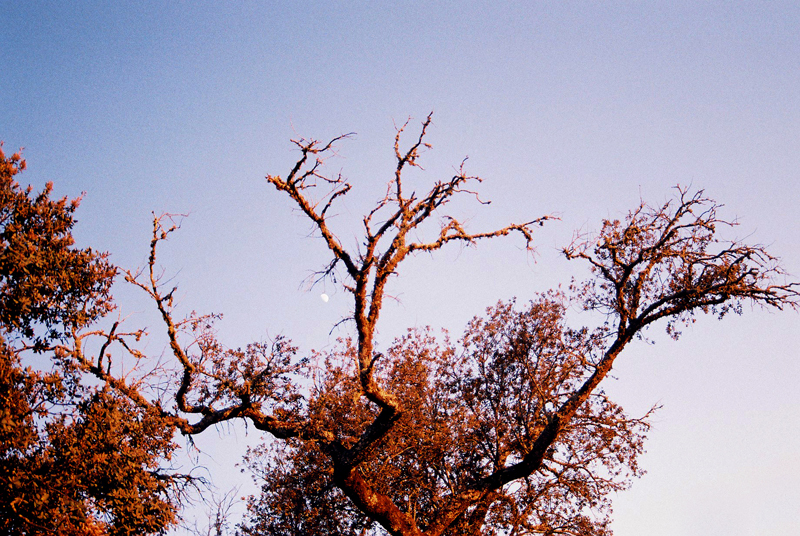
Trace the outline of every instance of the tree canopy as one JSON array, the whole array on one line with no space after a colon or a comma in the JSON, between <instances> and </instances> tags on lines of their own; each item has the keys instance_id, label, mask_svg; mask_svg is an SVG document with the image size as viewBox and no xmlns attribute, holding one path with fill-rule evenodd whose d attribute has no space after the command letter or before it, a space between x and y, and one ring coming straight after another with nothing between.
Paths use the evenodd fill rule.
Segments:
<instances>
[{"instance_id":1,"label":"tree canopy","mask_svg":"<svg viewBox=\"0 0 800 536\"><path fill-rule=\"evenodd\" d=\"M19 153L6 157L0 148L0 399L0 534L115 535L160 533L175 521L176 510L172 492L173 480L161 467L174 449L172 428L127 397L96 382L86 382L79 363L71 359L62 345L79 343L87 327L114 308L109 293L116 271L104 254L75 247L71 232L79 199L51 200L52 183L39 193L19 187L15 176L27 166Z\"/></svg>"},{"instance_id":2,"label":"tree canopy","mask_svg":"<svg viewBox=\"0 0 800 536\"><path fill-rule=\"evenodd\" d=\"M329 224L332 212L352 187L340 174L328 175L325 164L345 135L324 143L313 139L293 140L300 157L286 176L269 175L266 180L310 221L329 251L330 261L317 275L339 284L352 298L351 331L333 350L303 356L287 337L231 349L216 337L213 316L179 314L173 299L176 290L158 266L158 249L178 227L170 215L154 217L148 264L138 270L124 271L125 280L146 292L160 316L173 362L166 366L136 348L142 331L125 331L118 321L108 330L88 326L111 308L109 289L115 270L103 255L74 248L69 234L77 202L49 201L50 188L35 198L18 187L11 177L24 166L17 155L4 160L9 192L5 218L3 300L4 367L9 403L2 478L17 522L32 533L50 527L118 534L162 531L177 519L179 476L167 469L176 433L191 437L221 423L240 419L267 435L263 444L250 451L247 460L261 486L261 496L250 498L248 518L238 529L244 534L391 534L397 536L565 534L610 535L610 493L626 488L641 471L637 461L648 429L647 415L630 416L604 393L601 384L622 352L651 325L661 324L674 339L699 311L722 317L750 303L778 309L797 306L797 284L788 282L778 260L760 246L725 240L720 230L733 225L718 216L719 205L701 192L678 188L674 199L656 206L643 202L623 219L604 221L597 235L576 236L563 255L587 264L590 277L563 290L540 293L525 303L500 302L472 320L456 343L427 329L414 329L384 348L375 339L390 278L401 274L403 262L419 253L433 253L450 243L472 244L518 234L529 248L546 215L497 229L473 232L446 210L449 201L462 196L475 197L480 178L466 174L464 165L421 195L405 186L404 177L426 151L430 115L406 149L403 139L407 125L398 129L394 145L396 164L383 197L361 220L362 235L355 249L343 242ZM20 489L35 489L19 480L29 474L71 498L37 503ZM42 374L20 366L26 352L50 355L56 368ZM589 326L575 325L575 309L599 312L601 321ZM124 375L111 359L112 350L146 373ZM15 230L42 220L41 212L51 219L30 231ZM70 411L43 411L69 401ZM18 471L25 462L43 470ZM99 341L94 351L84 342Z\"/></svg>"},{"instance_id":3,"label":"tree canopy","mask_svg":"<svg viewBox=\"0 0 800 536\"><path fill-rule=\"evenodd\" d=\"M451 179L438 182L422 197L403 189L403 171L418 164L430 116L408 151L400 150L403 127L395 139L396 170L383 199L364 217L361 249L350 254L328 227L326 215L332 204L351 189L339 176L329 177L319 171L333 145L300 139L301 157L286 179L268 175L268 182L288 195L315 225L334 259L321 275L330 275L339 262L345 265L345 289L351 292L356 335L325 361L304 412L278 428L291 441L254 453L254 467L264 483L261 498L252 500L250 534L365 533L372 530L396 535L527 534L608 534L609 492L621 489L641 471L636 462L648 424L645 418L630 418L598 387L623 349L653 323L661 321L672 336L699 311L724 316L739 311L745 301L772 307L797 306L797 286L786 282L778 262L761 247L726 241L717 232L730 224L716 216L719 205L699 192L678 188L676 199L655 207L643 203L622 220L605 221L598 235L579 237L563 251L567 258L588 262L592 275L585 283L573 283L569 293L545 293L520 310L502 302L471 322L458 345L438 345L425 333L413 332L382 353L374 347L373 337L388 279L408 256L421 251L432 252L453 241L469 243L519 232L530 245L533 227L546 221L547 216L493 231L470 234L457 219L440 211L454 196L469 194L480 179L466 175L462 166ZM571 327L565 316L571 305L603 313L605 320L598 328ZM425 223L437 214L441 223L430 242L417 242ZM327 184L328 195L311 201L307 193Z\"/></svg>"}]
</instances>

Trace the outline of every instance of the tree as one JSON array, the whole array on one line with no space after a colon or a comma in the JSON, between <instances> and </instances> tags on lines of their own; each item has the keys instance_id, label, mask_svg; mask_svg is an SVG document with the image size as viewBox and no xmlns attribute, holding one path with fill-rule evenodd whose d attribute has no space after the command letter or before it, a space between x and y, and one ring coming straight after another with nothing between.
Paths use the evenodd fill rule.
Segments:
<instances>
[{"instance_id":1,"label":"tree","mask_svg":"<svg viewBox=\"0 0 800 536\"><path fill-rule=\"evenodd\" d=\"M531 244L533 229L549 219L545 217L487 232L469 233L458 219L441 213L449 201L463 195L478 196L471 188L481 179L466 175L463 164L452 178L437 182L424 196L404 189L403 174L418 165L431 119L429 115L409 149L401 150L402 126L395 139L396 168L384 196L362 220L363 236L357 250L348 249L329 225L329 211L352 187L341 175L326 176L324 164L344 135L327 142L294 140L301 156L286 177L268 175L268 182L292 201L320 234L333 259L318 275L336 280L353 298L353 335L338 350L311 360L297 359L295 348L285 339L230 350L215 339L210 317L175 318L171 290L160 281L156 260L158 245L178 227L167 218L155 218L149 266L125 277L149 294L163 319L172 353L181 367L169 406L147 400L137 389L83 360L87 370L191 436L226 420L243 419L280 441L253 452L250 459L263 482L262 497L250 501L251 522L241 530L250 534L345 534L388 533L397 536L483 534L607 534L608 492L622 488L640 472L636 462L647 427L646 418L630 418L598 387L626 346L652 324L661 321L672 336L698 312L739 313L744 301L771 307L797 306L796 284L782 282L781 266L762 247L723 241L716 232L728 224L717 216L718 205L698 192L679 189L676 199L655 208L643 203L623 220L605 221L598 236L578 239L563 251L568 258L587 261L593 276L567 293L543 293L522 310L502 303L471 323L459 344L437 343L428 333L412 332L385 350L377 348L374 338L389 280L405 260L421 252L431 253L454 241L467 244L517 233ZM569 326L565 312L575 304L604 314L605 322L596 329ZM418 239L438 215L440 224L428 241ZM325 189L321 198L310 194Z\"/></svg>"},{"instance_id":2,"label":"tree","mask_svg":"<svg viewBox=\"0 0 800 536\"><path fill-rule=\"evenodd\" d=\"M109 292L116 270L101 253L75 247L71 232L75 221L73 216L80 200L51 200L52 183L35 196L31 188L21 189L14 176L26 167L19 153L7 158L0 148L0 399L0 534L140 534L161 532L175 520L176 508L170 493L174 480L158 468L174 449L172 429L156 417L113 390L82 382L79 366L61 348L68 342L79 344L89 333L78 334L113 308ZM40 362L46 355L54 367L37 370L30 365Z\"/></svg>"},{"instance_id":3,"label":"tree","mask_svg":"<svg viewBox=\"0 0 800 536\"><path fill-rule=\"evenodd\" d=\"M691 322L698 311L723 317L730 312L740 313L744 300L774 307L796 306L796 285L771 282L783 275L775 259L760 247L722 241L716 235L719 227L729 225L717 217L718 205L701 194L679 189L677 198L655 208L643 203L624 220L605 221L598 236L579 238L563 251L567 258L587 261L594 275L586 283L574 284L569 295L553 292L539 296L521 311L503 302L472 321L459 345L440 347L427 334L411 333L379 358L384 365L380 371L370 362L381 385L401 401L401 413L357 467L356 486L341 477L323 443L297 441L255 452L250 462L262 483L262 497L252 500L248 534L363 534L376 524L392 534L608 534L609 492L625 488L630 477L641 473L636 462L648 426L645 418L630 418L598 388L622 350L652 323L663 320L668 333L677 339L681 323ZM361 364L357 359L360 342L348 341L333 363L328 360L311 396L309 417L323 424L346 449L355 449L382 415L365 401ZM572 304L603 313L605 321L598 329L568 327L565 314ZM336 511L346 495L367 504L354 514L346 509Z\"/></svg>"}]
</instances>

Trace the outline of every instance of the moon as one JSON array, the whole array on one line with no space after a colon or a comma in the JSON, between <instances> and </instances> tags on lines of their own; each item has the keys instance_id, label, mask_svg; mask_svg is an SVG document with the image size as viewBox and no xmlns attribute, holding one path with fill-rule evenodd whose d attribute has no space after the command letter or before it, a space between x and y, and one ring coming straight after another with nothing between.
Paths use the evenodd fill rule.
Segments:
<instances>
[{"instance_id":1,"label":"moon","mask_svg":"<svg viewBox=\"0 0 800 536\"><path fill-rule=\"evenodd\" d=\"M329 297L327 294L323 293L320 296L321 300L326 303L329 301Z\"/></svg>"}]
</instances>

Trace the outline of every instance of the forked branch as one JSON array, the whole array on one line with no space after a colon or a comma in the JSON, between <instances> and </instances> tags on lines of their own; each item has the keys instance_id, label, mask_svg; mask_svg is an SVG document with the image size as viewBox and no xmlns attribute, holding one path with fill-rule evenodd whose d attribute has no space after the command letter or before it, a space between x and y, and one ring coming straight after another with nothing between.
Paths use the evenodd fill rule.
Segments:
<instances>
[{"instance_id":1,"label":"forked branch","mask_svg":"<svg viewBox=\"0 0 800 536\"><path fill-rule=\"evenodd\" d=\"M540 226L552 216L546 216L487 232L469 233L458 219L449 215L439 215L438 211L457 195L470 194L483 203L469 187L470 183L479 183L482 179L465 174L463 163L451 179L436 182L425 195L407 194L403 187L403 172L410 167L420 167L419 159L423 150L432 147L425 141L432 119L431 114L423 121L418 137L406 151L401 148L401 138L409 122L397 129L394 146L396 166L384 196L363 219L365 234L362 242L364 249L356 254L349 253L328 224L328 214L334 202L350 192L350 186L341 177L327 178L321 167L326 158L334 154L336 142L348 136L340 136L326 143L310 140L295 142L302 154L286 178L270 175L266 177L269 183L289 196L319 232L333 256L333 261L323 273L328 274L339 261L344 265L349 279L343 286L354 296L354 318L357 332L356 367L362 394L380 410L352 447L329 450L335 462L337 482L348 495L393 534L414 534L416 524L384 496L379 494L354 471L357 466L388 432L403 412L403 401L377 381L374 336L389 279L408 256L418 252L433 252L456 240L471 245L478 241L518 233L525 237L527 249L531 247L534 227ZM435 237L429 241L416 241L408 239L411 232L415 237L434 216L440 216L440 225ZM332 186L329 192L318 199L311 199L307 192L320 181Z\"/></svg>"}]
</instances>

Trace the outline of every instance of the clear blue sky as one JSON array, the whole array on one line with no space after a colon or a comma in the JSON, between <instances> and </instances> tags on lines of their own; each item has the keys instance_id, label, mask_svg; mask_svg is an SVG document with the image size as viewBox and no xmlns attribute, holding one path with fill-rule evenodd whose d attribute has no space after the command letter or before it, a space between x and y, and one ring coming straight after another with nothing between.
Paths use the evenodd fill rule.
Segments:
<instances>
[{"instance_id":1,"label":"clear blue sky","mask_svg":"<svg viewBox=\"0 0 800 536\"><path fill-rule=\"evenodd\" d=\"M517 2L280 2L264 3L152 2L14 2L0 1L0 136L9 152L22 146L30 168L21 178L37 187L52 179L60 196L85 194L77 234L81 243L111 252L114 262L131 268L145 261L151 211L191 213L162 259L181 286L182 308L225 313L221 333L232 346L284 332L306 350L331 345L330 326L349 310L344 295L331 286L305 291L302 280L328 260L320 242L308 236L310 228L264 180L266 174L286 174L296 156L288 139L298 136L324 138L355 131L332 166L350 178L355 188L336 221L346 242L364 209L379 196L391 173L394 124L435 111L425 175L413 178L420 185L443 176L468 155L468 170L487 179L481 189L490 207L456 206L475 231L554 212L563 220L541 230L535 259L514 239L414 260L390 289L400 300L389 305L380 331L384 341L411 325L445 326L458 334L467 319L500 298L527 296L567 280L575 270L555 254L577 228L596 229L601 218L620 215L640 200L664 201L677 183L703 188L742 223L735 234L770 245L792 273L800 275L800 4L793 2ZM703 318L676 344L656 334L656 346L637 346L624 357L610 389L634 414L661 402L642 465L650 472L617 500L614 529L619 536L798 534L800 494L800 376L798 315L750 312L720 323ZM148 318L145 301L121 287L119 305L137 321ZM199 444L213 452L215 442L243 444L258 437L213 435ZM323 290L332 296L327 305L318 298Z\"/></svg>"}]
</instances>

